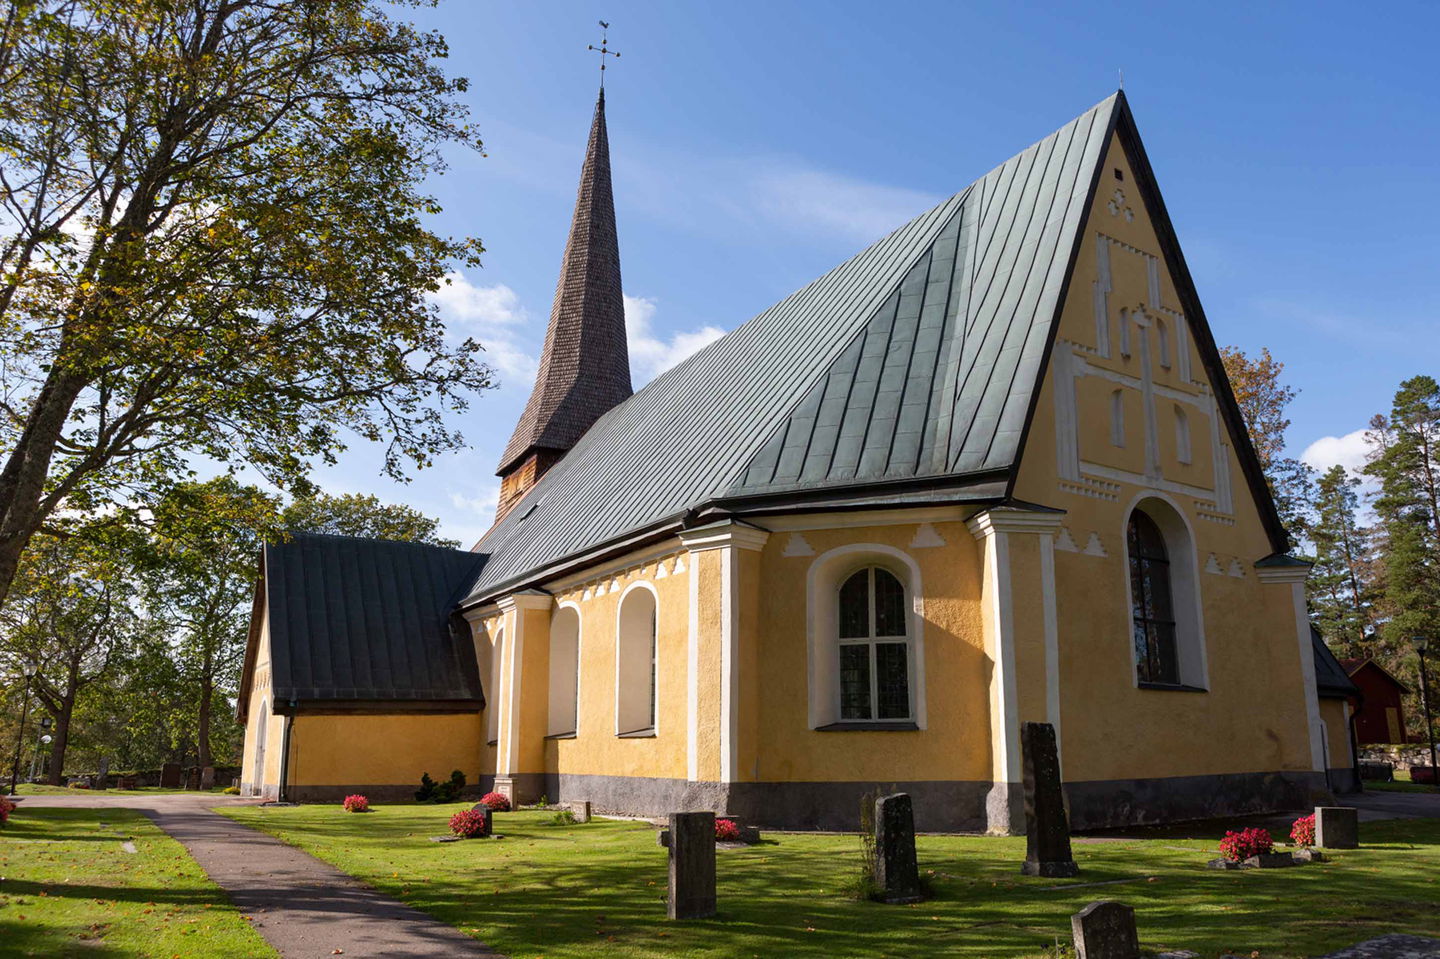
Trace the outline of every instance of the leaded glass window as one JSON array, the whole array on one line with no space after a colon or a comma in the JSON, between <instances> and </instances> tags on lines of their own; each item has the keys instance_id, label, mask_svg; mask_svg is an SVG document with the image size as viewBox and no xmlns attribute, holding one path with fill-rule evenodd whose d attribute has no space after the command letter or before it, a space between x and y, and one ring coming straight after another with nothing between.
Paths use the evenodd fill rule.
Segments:
<instances>
[{"instance_id":1,"label":"leaded glass window","mask_svg":"<svg viewBox=\"0 0 1440 959\"><path fill-rule=\"evenodd\" d=\"M904 586L891 572L879 567L868 567L854 573L844 581L838 592L838 627L840 684L840 717L842 721L902 721L912 718L909 682L910 652Z\"/></svg>"},{"instance_id":2,"label":"leaded glass window","mask_svg":"<svg viewBox=\"0 0 1440 959\"><path fill-rule=\"evenodd\" d=\"M1142 682L1178 685L1180 681L1176 642L1176 629L1170 577L1170 562L1163 534L1152 518L1139 509L1131 515L1127 531L1130 570L1135 654L1138 678Z\"/></svg>"}]
</instances>

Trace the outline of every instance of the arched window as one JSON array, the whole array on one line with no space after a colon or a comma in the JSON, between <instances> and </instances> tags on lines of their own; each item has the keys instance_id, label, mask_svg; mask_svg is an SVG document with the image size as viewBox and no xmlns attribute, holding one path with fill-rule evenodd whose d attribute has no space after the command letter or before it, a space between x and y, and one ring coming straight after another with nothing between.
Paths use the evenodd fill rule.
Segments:
<instances>
[{"instance_id":1,"label":"arched window","mask_svg":"<svg viewBox=\"0 0 1440 959\"><path fill-rule=\"evenodd\" d=\"M1170 559L1163 534L1152 518L1138 508L1131 514L1127 534L1130 570L1134 644L1138 676L1141 682L1176 685L1181 683L1176 643L1176 623L1172 592Z\"/></svg>"},{"instance_id":2,"label":"arched window","mask_svg":"<svg viewBox=\"0 0 1440 959\"><path fill-rule=\"evenodd\" d=\"M573 735L577 732L578 704L578 661L580 630L579 612L569 605L556 610L551 623L549 655L549 686L547 736Z\"/></svg>"},{"instance_id":3,"label":"arched window","mask_svg":"<svg viewBox=\"0 0 1440 959\"><path fill-rule=\"evenodd\" d=\"M270 720L270 714L268 698L261 699L258 715L259 719L256 724L255 745L252 772L251 795L262 797L265 777L266 745L268 727Z\"/></svg>"},{"instance_id":4,"label":"arched window","mask_svg":"<svg viewBox=\"0 0 1440 959\"><path fill-rule=\"evenodd\" d=\"M838 589L838 619L840 720L848 721L910 720L912 712L910 689L910 646L907 622L905 589L897 578L885 568L871 566L852 573Z\"/></svg>"},{"instance_id":5,"label":"arched window","mask_svg":"<svg viewBox=\"0 0 1440 959\"><path fill-rule=\"evenodd\" d=\"M1174 408L1177 460L1184 465L1192 462L1191 434L1187 414L1181 406L1176 404Z\"/></svg>"},{"instance_id":6,"label":"arched window","mask_svg":"<svg viewBox=\"0 0 1440 959\"><path fill-rule=\"evenodd\" d=\"M1124 398L1122 389L1115 389L1111 395L1111 433L1112 445L1122 449L1125 445Z\"/></svg>"},{"instance_id":7,"label":"arched window","mask_svg":"<svg viewBox=\"0 0 1440 959\"><path fill-rule=\"evenodd\" d=\"M499 718L502 700L500 691L503 666L503 630L497 630L492 639L488 673L483 690L486 700L487 744L493 745L498 742L499 730Z\"/></svg>"},{"instance_id":8,"label":"arched window","mask_svg":"<svg viewBox=\"0 0 1440 959\"><path fill-rule=\"evenodd\" d=\"M638 586L629 589L622 599L619 613L617 642L616 735L652 735L657 725L657 667L658 645L655 595L649 588Z\"/></svg>"}]
</instances>

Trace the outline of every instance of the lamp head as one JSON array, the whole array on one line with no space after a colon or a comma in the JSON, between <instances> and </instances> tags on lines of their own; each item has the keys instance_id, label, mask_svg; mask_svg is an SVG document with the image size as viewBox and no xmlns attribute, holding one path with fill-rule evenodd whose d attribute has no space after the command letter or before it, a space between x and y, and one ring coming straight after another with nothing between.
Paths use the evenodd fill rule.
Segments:
<instances>
[{"instance_id":1,"label":"lamp head","mask_svg":"<svg viewBox=\"0 0 1440 959\"><path fill-rule=\"evenodd\" d=\"M40 742L44 745L49 745L53 741L53 737L47 734L40 737Z\"/></svg>"},{"instance_id":2,"label":"lamp head","mask_svg":"<svg viewBox=\"0 0 1440 959\"><path fill-rule=\"evenodd\" d=\"M1428 637L1421 636L1413 638L1413 643L1418 653L1423 656L1427 652L1429 643Z\"/></svg>"}]
</instances>

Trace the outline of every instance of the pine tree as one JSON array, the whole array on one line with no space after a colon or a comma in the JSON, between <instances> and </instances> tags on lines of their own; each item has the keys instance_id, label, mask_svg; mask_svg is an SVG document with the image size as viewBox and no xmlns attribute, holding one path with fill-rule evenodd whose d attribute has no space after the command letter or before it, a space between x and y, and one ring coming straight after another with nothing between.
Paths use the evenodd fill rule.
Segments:
<instances>
[{"instance_id":1,"label":"pine tree","mask_svg":"<svg viewBox=\"0 0 1440 959\"><path fill-rule=\"evenodd\" d=\"M1390 416L1376 416L1366 437L1371 447L1366 472L1377 480L1380 488L1374 504L1383 538L1382 568L1383 586L1381 635L1393 657L1408 655L1414 636L1440 637L1440 386L1433 377L1421 375L1404 381L1395 395Z\"/></svg>"},{"instance_id":2,"label":"pine tree","mask_svg":"<svg viewBox=\"0 0 1440 959\"><path fill-rule=\"evenodd\" d=\"M1309 532L1316 553L1314 566L1307 584L1312 617L1333 650L1341 657L1367 656L1374 629L1373 534L1358 522L1360 479L1349 474L1344 466L1335 465L1317 481L1315 509Z\"/></svg>"}]
</instances>

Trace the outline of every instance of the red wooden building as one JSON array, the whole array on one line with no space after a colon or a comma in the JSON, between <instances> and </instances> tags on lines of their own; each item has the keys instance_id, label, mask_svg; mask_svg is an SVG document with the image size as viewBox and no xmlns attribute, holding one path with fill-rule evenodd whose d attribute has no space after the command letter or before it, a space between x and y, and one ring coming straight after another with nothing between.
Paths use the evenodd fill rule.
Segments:
<instances>
[{"instance_id":1,"label":"red wooden building","mask_svg":"<svg viewBox=\"0 0 1440 959\"><path fill-rule=\"evenodd\" d=\"M1371 658L1341 660L1344 669L1361 692L1362 699L1354 720L1356 738L1359 744L1402 744L1408 741L1407 737L1402 697L1410 692L1409 688Z\"/></svg>"}]
</instances>

